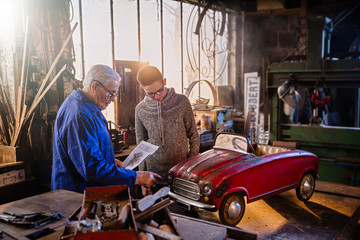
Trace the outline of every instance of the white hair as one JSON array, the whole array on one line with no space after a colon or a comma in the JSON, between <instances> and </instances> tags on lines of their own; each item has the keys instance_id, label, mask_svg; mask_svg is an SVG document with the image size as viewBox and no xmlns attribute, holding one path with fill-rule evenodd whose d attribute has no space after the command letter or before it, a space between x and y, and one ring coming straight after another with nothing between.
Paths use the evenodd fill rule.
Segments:
<instances>
[{"instance_id":1,"label":"white hair","mask_svg":"<svg viewBox=\"0 0 360 240\"><path fill-rule=\"evenodd\" d=\"M101 83L106 84L110 81L120 81L120 77L118 73L108 66L106 65L97 64L97 65L92 66L88 72L87 73L83 82L83 87L85 88L89 88L91 84L94 80L100 81Z\"/></svg>"}]
</instances>

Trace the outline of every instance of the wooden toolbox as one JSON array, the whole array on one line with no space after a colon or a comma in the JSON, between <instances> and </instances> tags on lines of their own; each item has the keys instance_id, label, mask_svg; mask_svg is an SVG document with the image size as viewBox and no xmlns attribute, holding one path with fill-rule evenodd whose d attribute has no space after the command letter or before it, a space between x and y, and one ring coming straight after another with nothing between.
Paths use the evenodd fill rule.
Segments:
<instances>
[{"instance_id":1,"label":"wooden toolbox","mask_svg":"<svg viewBox=\"0 0 360 240\"><path fill-rule=\"evenodd\" d=\"M136 200L131 199L130 193L127 186L107 186L105 187L100 187L86 188L84 192L84 197L82 205L68 220L61 239L89 240L94 239L177 239L182 239L179 232L174 224L167 206L174 202L167 197L157 200L154 204L144 211L140 211L136 209Z\"/></svg>"}]
</instances>

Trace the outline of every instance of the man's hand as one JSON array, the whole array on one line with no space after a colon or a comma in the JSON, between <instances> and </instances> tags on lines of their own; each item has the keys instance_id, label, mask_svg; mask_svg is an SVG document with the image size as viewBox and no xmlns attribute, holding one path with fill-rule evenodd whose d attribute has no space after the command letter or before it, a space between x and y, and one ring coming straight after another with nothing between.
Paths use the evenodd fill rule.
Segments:
<instances>
[{"instance_id":1,"label":"man's hand","mask_svg":"<svg viewBox=\"0 0 360 240\"><path fill-rule=\"evenodd\" d=\"M148 171L137 171L137 176L135 184L145 186L143 187L149 188L155 184L156 184L157 180L162 180L162 177L155 173Z\"/></svg>"},{"instance_id":2,"label":"man's hand","mask_svg":"<svg viewBox=\"0 0 360 240\"><path fill-rule=\"evenodd\" d=\"M124 168L123 163L123 162L117 159L115 159L115 164L117 167Z\"/></svg>"},{"instance_id":3,"label":"man's hand","mask_svg":"<svg viewBox=\"0 0 360 240\"><path fill-rule=\"evenodd\" d=\"M141 186L142 195L144 196L144 197L148 195L148 188L147 188L143 186Z\"/></svg>"}]
</instances>

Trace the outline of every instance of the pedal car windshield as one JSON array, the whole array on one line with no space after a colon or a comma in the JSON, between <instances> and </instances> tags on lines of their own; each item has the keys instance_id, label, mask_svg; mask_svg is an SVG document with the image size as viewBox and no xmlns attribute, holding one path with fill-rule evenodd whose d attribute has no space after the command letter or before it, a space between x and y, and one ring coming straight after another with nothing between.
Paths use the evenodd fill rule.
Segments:
<instances>
[{"instance_id":1,"label":"pedal car windshield","mask_svg":"<svg viewBox=\"0 0 360 240\"><path fill-rule=\"evenodd\" d=\"M248 151L249 146L248 139L244 136L236 134L225 133L221 133L216 136L215 141L214 148L217 149L236 150L234 151L240 152L246 154Z\"/></svg>"}]
</instances>

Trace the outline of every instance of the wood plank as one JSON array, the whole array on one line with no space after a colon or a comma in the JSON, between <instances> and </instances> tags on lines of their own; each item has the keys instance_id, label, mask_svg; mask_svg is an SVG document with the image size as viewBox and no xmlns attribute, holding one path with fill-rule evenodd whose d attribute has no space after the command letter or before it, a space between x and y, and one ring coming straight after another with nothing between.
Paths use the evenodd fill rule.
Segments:
<instances>
[{"instance_id":1,"label":"wood plank","mask_svg":"<svg viewBox=\"0 0 360 240\"><path fill-rule=\"evenodd\" d=\"M27 61L28 45L29 25L29 17L27 16L26 18L24 46L23 51L22 65L21 72L20 84L18 88L18 92L16 106L16 119L15 117L16 122L15 127L18 128L20 127L20 119L22 110L23 94L23 88L25 76L25 72L27 68Z\"/></svg>"},{"instance_id":2,"label":"wood plank","mask_svg":"<svg viewBox=\"0 0 360 240\"><path fill-rule=\"evenodd\" d=\"M15 146L17 145L19 140L19 136L21 136L22 126L29 118L35 109L42 99L50 89L60 76L65 70L66 69L66 65L64 65L62 69L61 69L43 92L36 101L34 99L34 101L30 108L25 117L23 115L21 118L21 126L18 130L17 128L16 131L12 140L10 146ZM25 114L26 110L22 113Z\"/></svg>"},{"instance_id":3,"label":"wood plank","mask_svg":"<svg viewBox=\"0 0 360 240\"><path fill-rule=\"evenodd\" d=\"M149 226L145 224L139 223L137 223L139 229L144 230L142 231L148 232L152 234L161 238L161 239L176 240L181 240L182 238L174 234L166 232L156 228Z\"/></svg>"},{"instance_id":4,"label":"wood plank","mask_svg":"<svg viewBox=\"0 0 360 240\"><path fill-rule=\"evenodd\" d=\"M2 115L2 119L4 123L4 126L8 128L9 139L10 137L10 140L12 136L13 122L12 116L10 113L9 107L5 99L4 94L2 88L2 86L0 86L0 102L4 111L5 112L0 115Z\"/></svg>"},{"instance_id":5,"label":"wood plank","mask_svg":"<svg viewBox=\"0 0 360 240\"><path fill-rule=\"evenodd\" d=\"M23 109L22 114L20 118L19 127L16 128L15 131L14 137L12 141L11 142L10 146L15 147L13 146L17 145L18 140L19 141L18 137L20 134L22 130L22 126L24 122L24 116L27 108L26 104Z\"/></svg>"},{"instance_id":6,"label":"wood plank","mask_svg":"<svg viewBox=\"0 0 360 240\"><path fill-rule=\"evenodd\" d=\"M34 99L34 101L26 115L25 119L25 123L27 121L35 109L42 99L50 89L52 86L57 80L60 76L66 69L66 65L64 65L60 71L57 74L52 81L51 81L47 87L35 101Z\"/></svg>"},{"instance_id":7,"label":"wood plank","mask_svg":"<svg viewBox=\"0 0 360 240\"><path fill-rule=\"evenodd\" d=\"M9 145L10 141L9 132L8 134L7 128L6 115L4 113L2 103L0 102L0 134L4 135L2 136L1 136L3 140L2 140L5 145Z\"/></svg>"},{"instance_id":8,"label":"wood plank","mask_svg":"<svg viewBox=\"0 0 360 240\"><path fill-rule=\"evenodd\" d=\"M358 239L360 236L360 223L359 225L360 219L360 207L358 207L352 216L350 220L345 226L335 239L338 240L339 240Z\"/></svg>"},{"instance_id":9,"label":"wood plank","mask_svg":"<svg viewBox=\"0 0 360 240\"><path fill-rule=\"evenodd\" d=\"M206 239L242 239L253 240L257 239L257 234L252 232L246 231L240 228L236 227L227 226L225 225L207 221L200 219L182 215L174 213L171 213L171 215L174 220L175 225L176 225L184 239L195 239L199 240Z\"/></svg>"},{"instance_id":10,"label":"wood plank","mask_svg":"<svg viewBox=\"0 0 360 240\"><path fill-rule=\"evenodd\" d=\"M77 21L66 39L62 47L52 64L40 87L34 99L34 101L38 99L42 93L42 91L44 88L46 84L57 64L64 51L72 36L72 35L76 28L78 24Z\"/></svg>"},{"instance_id":11,"label":"wood plank","mask_svg":"<svg viewBox=\"0 0 360 240\"><path fill-rule=\"evenodd\" d=\"M17 122L14 136L13 137L10 145L15 147L19 140L19 136L21 135L23 124L24 123L29 119L32 113L35 109L41 100L45 95L60 75L66 68L66 65L61 69L44 91L43 90L45 87L49 79L57 64L65 49L71 38L73 33L77 27L78 23L75 23L74 27L72 29L66 39L62 47L54 61L51 66L47 74L43 80L41 85L37 93L34 98L34 100L28 112L24 111L17 113L17 117L16 120ZM25 116L25 118L21 118L20 114ZM19 101L17 104L19 105Z\"/></svg>"}]
</instances>

